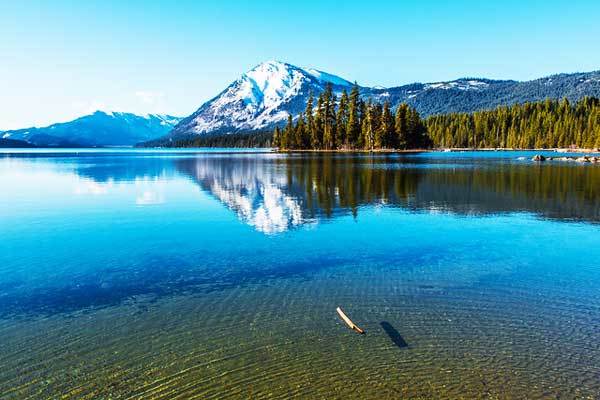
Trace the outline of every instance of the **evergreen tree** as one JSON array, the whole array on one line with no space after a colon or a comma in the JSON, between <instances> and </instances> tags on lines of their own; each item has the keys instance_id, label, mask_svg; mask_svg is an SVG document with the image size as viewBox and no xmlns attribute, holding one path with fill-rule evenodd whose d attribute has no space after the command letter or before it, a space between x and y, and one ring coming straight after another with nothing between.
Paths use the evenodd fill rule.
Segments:
<instances>
[{"instance_id":1,"label":"evergreen tree","mask_svg":"<svg viewBox=\"0 0 600 400\"><path fill-rule=\"evenodd\" d=\"M369 127L368 120L368 107L366 102L361 99L360 98L358 107L359 111L359 123L360 129L358 138L356 148L361 149L368 149L368 137L367 132Z\"/></svg>"},{"instance_id":2,"label":"evergreen tree","mask_svg":"<svg viewBox=\"0 0 600 400\"><path fill-rule=\"evenodd\" d=\"M380 127L382 119L383 109L382 105L379 103L372 104L369 116L370 128L370 135L369 139L370 143L370 150L383 148L383 136L380 136L381 131Z\"/></svg>"},{"instance_id":3,"label":"evergreen tree","mask_svg":"<svg viewBox=\"0 0 600 400\"><path fill-rule=\"evenodd\" d=\"M313 95L312 90L309 96L305 112L306 118L307 118L306 123L306 129L307 143L306 148L316 148L315 146L317 135L316 131L316 127L314 119L313 100Z\"/></svg>"},{"instance_id":4,"label":"evergreen tree","mask_svg":"<svg viewBox=\"0 0 600 400\"><path fill-rule=\"evenodd\" d=\"M322 93L318 98L317 103L317 110L313 122L314 126L312 130L311 145L313 149L322 149L323 138L324 104L324 97Z\"/></svg>"},{"instance_id":5,"label":"evergreen tree","mask_svg":"<svg viewBox=\"0 0 600 400\"><path fill-rule=\"evenodd\" d=\"M281 143L280 141L281 137L281 133L279 128L280 127L276 126L273 135L272 146L276 148L277 148L281 147Z\"/></svg>"},{"instance_id":6,"label":"evergreen tree","mask_svg":"<svg viewBox=\"0 0 600 400\"><path fill-rule=\"evenodd\" d=\"M361 135L360 104L360 94L358 85L355 83L349 96L348 111L346 127L346 147L351 148L357 147Z\"/></svg>"},{"instance_id":7,"label":"evergreen tree","mask_svg":"<svg viewBox=\"0 0 600 400\"><path fill-rule=\"evenodd\" d=\"M281 144L282 149L294 149L294 131L293 118L291 114L288 114L288 118L287 123L282 135Z\"/></svg>"},{"instance_id":8,"label":"evergreen tree","mask_svg":"<svg viewBox=\"0 0 600 400\"><path fill-rule=\"evenodd\" d=\"M309 147L310 142L307 131L304 118L304 114L301 113L296 123L295 130L295 149L305 149Z\"/></svg>"},{"instance_id":9,"label":"evergreen tree","mask_svg":"<svg viewBox=\"0 0 600 400\"><path fill-rule=\"evenodd\" d=\"M325 90L322 94L322 111L321 116L323 132L323 139L322 144L324 149L330 150L335 148L335 97L333 94L331 83L328 83Z\"/></svg>"},{"instance_id":10,"label":"evergreen tree","mask_svg":"<svg viewBox=\"0 0 600 400\"><path fill-rule=\"evenodd\" d=\"M361 137L361 144L363 149L368 150L373 150L375 145L375 134L377 130L377 113L376 108L370 100L364 105L362 122Z\"/></svg>"},{"instance_id":11,"label":"evergreen tree","mask_svg":"<svg viewBox=\"0 0 600 400\"><path fill-rule=\"evenodd\" d=\"M349 99L346 90L344 90L341 95L338 107L336 118L336 138L337 148L341 148L347 145L347 135L348 115Z\"/></svg>"},{"instance_id":12,"label":"evergreen tree","mask_svg":"<svg viewBox=\"0 0 600 400\"><path fill-rule=\"evenodd\" d=\"M378 148L384 148L391 149L396 147L395 139L396 137L394 130L394 120L390 108L390 104L386 101L384 104L378 129L377 137L375 145Z\"/></svg>"},{"instance_id":13,"label":"evergreen tree","mask_svg":"<svg viewBox=\"0 0 600 400\"><path fill-rule=\"evenodd\" d=\"M395 126L396 144L399 149L406 149L409 143L408 130L408 106L406 103L402 103L397 107L395 115Z\"/></svg>"},{"instance_id":14,"label":"evergreen tree","mask_svg":"<svg viewBox=\"0 0 600 400\"><path fill-rule=\"evenodd\" d=\"M425 129L419 114L415 108L409 107L407 119L407 144L408 148L415 148L420 147L422 143L421 136L425 133Z\"/></svg>"}]
</instances>

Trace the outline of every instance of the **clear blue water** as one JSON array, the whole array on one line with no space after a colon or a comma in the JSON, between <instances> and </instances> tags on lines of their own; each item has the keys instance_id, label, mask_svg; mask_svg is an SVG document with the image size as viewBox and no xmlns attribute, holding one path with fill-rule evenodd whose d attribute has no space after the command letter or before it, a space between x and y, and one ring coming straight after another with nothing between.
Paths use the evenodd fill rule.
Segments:
<instances>
[{"instance_id":1,"label":"clear blue water","mask_svg":"<svg viewBox=\"0 0 600 400\"><path fill-rule=\"evenodd\" d=\"M600 166L559 162L533 163L531 152L486 152L398 154L276 154L267 152L215 150L155 151L116 150L12 151L0 154L0 241L0 397L15 398L202 398L247 397L475 398L595 398L600 392ZM347 329L334 313L339 305L368 333L362 337Z\"/></svg>"}]
</instances>

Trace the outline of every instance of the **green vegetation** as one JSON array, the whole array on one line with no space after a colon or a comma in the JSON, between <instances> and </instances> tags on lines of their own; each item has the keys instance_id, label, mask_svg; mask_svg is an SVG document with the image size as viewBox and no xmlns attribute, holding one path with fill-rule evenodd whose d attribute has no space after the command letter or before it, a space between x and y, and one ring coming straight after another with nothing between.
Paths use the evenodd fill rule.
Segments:
<instances>
[{"instance_id":1,"label":"green vegetation","mask_svg":"<svg viewBox=\"0 0 600 400\"><path fill-rule=\"evenodd\" d=\"M359 88L356 84L349 95L344 91L338 100L329 85L318 98L314 109L312 95L304 112L294 118L291 114L284 129L276 128L273 135L273 146L285 150L365 150L426 148L430 147L453 148L513 148L518 149L571 147L588 148L600 147L600 99L587 97L572 105L567 99L545 101L504 106L491 110L468 113L454 113L432 116L423 121L415 109L403 102L392 111L389 103L380 104L360 98Z\"/></svg>"},{"instance_id":2,"label":"green vegetation","mask_svg":"<svg viewBox=\"0 0 600 400\"><path fill-rule=\"evenodd\" d=\"M583 148L600 147L600 99L588 97L572 104L567 99L559 100L550 100L499 107L493 110L470 113L454 113L429 117L426 122L427 132L437 147L452 148L562 148L572 146Z\"/></svg>"},{"instance_id":3,"label":"green vegetation","mask_svg":"<svg viewBox=\"0 0 600 400\"><path fill-rule=\"evenodd\" d=\"M435 115L423 120L414 108L403 102L393 110L388 102L382 104L361 98L357 84L349 94L345 91L337 99L330 85L316 100L311 96L308 100L305 110L295 117L290 114L284 128L276 127L274 131L242 132L227 134L197 135L143 143L145 147L277 147L282 150L386 150L428 148L512 148L516 149L577 147L582 148L600 148L600 98L586 97L573 104L566 99L502 106L495 109L470 113L455 113Z\"/></svg>"},{"instance_id":4,"label":"green vegetation","mask_svg":"<svg viewBox=\"0 0 600 400\"><path fill-rule=\"evenodd\" d=\"M137 145L143 147L157 147L180 148L211 147L247 148L268 147L272 147L272 132L267 131L263 132L248 132L214 135L192 135L181 138L174 138L170 140L161 139Z\"/></svg>"},{"instance_id":5,"label":"green vegetation","mask_svg":"<svg viewBox=\"0 0 600 400\"><path fill-rule=\"evenodd\" d=\"M366 102L360 98L359 88L356 84L349 95L345 90L339 99L333 94L331 84L317 98L316 108L313 107L314 97L309 98L305 111L295 118L290 114L284 130L276 126L273 136L273 145L283 150L299 150L303 149L320 150L362 150L430 148L431 143L426 134L425 124L415 109L404 103L398 106L392 115L390 103L378 104L370 100Z\"/></svg>"}]
</instances>

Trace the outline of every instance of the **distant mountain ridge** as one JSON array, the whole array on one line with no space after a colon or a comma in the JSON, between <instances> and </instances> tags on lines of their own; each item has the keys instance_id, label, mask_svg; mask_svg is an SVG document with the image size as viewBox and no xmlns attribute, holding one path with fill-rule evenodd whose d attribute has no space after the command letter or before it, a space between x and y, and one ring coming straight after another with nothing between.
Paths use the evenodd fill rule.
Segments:
<instances>
[{"instance_id":1,"label":"distant mountain ridge","mask_svg":"<svg viewBox=\"0 0 600 400\"><path fill-rule=\"evenodd\" d=\"M152 140L166 135L182 118L167 115L153 114L142 116L130 113L97 111L92 114L81 117L69 122L52 124L46 127L36 128L37 127L0 132L0 138L26 142L35 146L69 147L78 146L130 146L140 142Z\"/></svg>"},{"instance_id":2,"label":"distant mountain ridge","mask_svg":"<svg viewBox=\"0 0 600 400\"><path fill-rule=\"evenodd\" d=\"M305 109L308 98L311 93L316 97L331 83L334 94L339 95L344 90L350 91L353 83L336 75L311 68L302 68L280 61L268 61L258 65L233 82L219 94L203 104L190 116L183 118L160 114L138 115L130 113L97 111L69 122L52 124L46 127L12 130L0 132L0 139L23 141L34 146L130 146L142 143L152 146L177 145L178 141L203 136L208 138L222 134L240 134L255 138L255 133L271 131L276 125L283 125L289 113L295 116ZM452 81L428 83L416 83L395 87L360 87L362 98L380 102L389 101L393 109L399 104L405 102L417 109L422 116L427 116L452 112L470 112L518 103L564 98L575 101L587 96L600 97L600 71L579 73L559 74L530 81L496 80L481 78L463 78ZM3 141L0 146L14 145L14 142Z\"/></svg>"},{"instance_id":3,"label":"distant mountain ridge","mask_svg":"<svg viewBox=\"0 0 600 400\"><path fill-rule=\"evenodd\" d=\"M196 135L226 134L269 130L283 124L288 114L297 115L304 109L310 93L317 97L330 82L334 92L339 95L344 89L349 91L352 85L350 81L332 74L309 68L305 69L279 61L267 61L257 66L232 83L217 96L201 105L196 112L181 121L163 140L170 141ZM391 88L371 87L360 87L362 98L380 102L389 101L393 108L404 101L416 108L422 116L453 112L470 112L530 101L539 101L548 98L566 98L575 101L585 96L600 97L600 71L583 73L559 74L530 81L496 80L481 78L463 78L448 82L416 83Z\"/></svg>"}]
</instances>

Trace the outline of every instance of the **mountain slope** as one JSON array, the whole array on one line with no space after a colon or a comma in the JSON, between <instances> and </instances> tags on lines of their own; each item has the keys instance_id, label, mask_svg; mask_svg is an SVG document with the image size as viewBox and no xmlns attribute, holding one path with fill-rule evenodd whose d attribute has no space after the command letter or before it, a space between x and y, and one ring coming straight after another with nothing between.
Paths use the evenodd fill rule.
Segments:
<instances>
[{"instance_id":1,"label":"mountain slope","mask_svg":"<svg viewBox=\"0 0 600 400\"><path fill-rule=\"evenodd\" d=\"M0 138L0 148L25 148L36 147L31 144L27 142L20 140L6 139Z\"/></svg>"},{"instance_id":2,"label":"mountain slope","mask_svg":"<svg viewBox=\"0 0 600 400\"><path fill-rule=\"evenodd\" d=\"M330 82L336 95L345 89L350 91L352 83L335 75L312 69L303 69L283 62L269 61L257 66L243 75L214 98L205 103L194 113L180 122L169 135L159 141L165 142L197 135L224 134L270 130L276 125L284 124L288 114L296 115L305 108L310 92L318 96ZM572 102L586 96L600 97L600 71L585 73L562 74L525 82L471 78L465 78L447 82L417 83L389 88L378 88L360 87L362 98L381 102L389 101L393 107L403 102L407 102L418 110L423 116L452 112L469 112L529 101L568 97Z\"/></svg>"},{"instance_id":3,"label":"mountain slope","mask_svg":"<svg viewBox=\"0 0 600 400\"><path fill-rule=\"evenodd\" d=\"M381 90L376 90L371 94L379 101L388 99L393 106L405 101L413 106L424 116L453 112L471 112L524 102L540 101L549 98L556 99L565 97L574 102L586 96L600 97L600 71L584 73L561 74L525 82L482 79L459 79L454 81L425 84L414 84Z\"/></svg>"},{"instance_id":4,"label":"mountain slope","mask_svg":"<svg viewBox=\"0 0 600 400\"><path fill-rule=\"evenodd\" d=\"M252 131L270 128L276 123L280 123L287 118L288 113L296 114L305 108L308 97L312 91L316 96L323 91L328 83L332 84L335 90L339 91L343 88L349 88L351 83L334 75L313 69L305 70L283 62L269 61L257 66L250 71L244 74L217 96L204 104L194 113L180 122L172 132L172 136L193 133L201 134L206 133L229 133L239 131Z\"/></svg>"},{"instance_id":5,"label":"mountain slope","mask_svg":"<svg viewBox=\"0 0 600 400\"><path fill-rule=\"evenodd\" d=\"M165 135L179 122L181 118L164 115L153 115L141 116L129 113L96 111L96 112L65 123L58 123L42 128L32 128L0 132L0 137L6 139L21 140L37 146L124 146L133 145L140 142L152 140Z\"/></svg>"}]
</instances>

